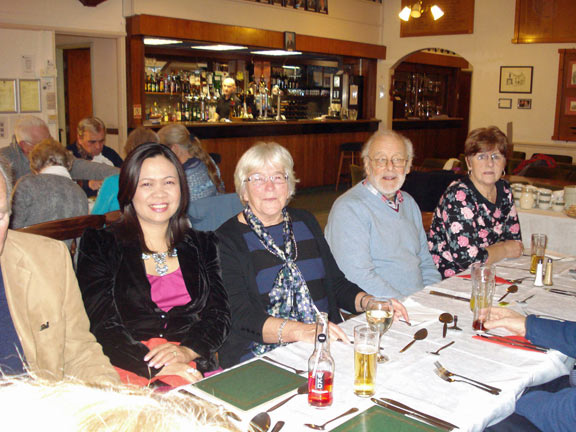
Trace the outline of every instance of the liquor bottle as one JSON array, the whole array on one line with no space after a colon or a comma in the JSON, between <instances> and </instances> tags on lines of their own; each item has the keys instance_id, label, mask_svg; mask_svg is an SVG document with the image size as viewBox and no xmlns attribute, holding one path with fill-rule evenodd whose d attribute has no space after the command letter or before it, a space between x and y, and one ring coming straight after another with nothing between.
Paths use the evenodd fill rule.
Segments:
<instances>
[{"instance_id":1,"label":"liquor bottle","mask_svg":"<svg viewBox=\"0 0 576 432\"><path fill-rule=\"evenodd\" d=\"M322 314L318 316L316 324L316 345L314 351L308 361L308 401L309 405L317 408L324 408L332 405L333 399L333 381L335 365L332 357L330 353L329 343L328 322L327 314Z\"/></svg>"},{"instance_id":2,"label":"liquor bottle","mask_svg":"<svg viewBox=\"0 0 576 432\"><path fill-rule=\"evenodd\" d=\"M161 75L159 79L158 92L163 93L165 92L165 84L164 80L162 76Z\"/></svg>"}]
</instances>

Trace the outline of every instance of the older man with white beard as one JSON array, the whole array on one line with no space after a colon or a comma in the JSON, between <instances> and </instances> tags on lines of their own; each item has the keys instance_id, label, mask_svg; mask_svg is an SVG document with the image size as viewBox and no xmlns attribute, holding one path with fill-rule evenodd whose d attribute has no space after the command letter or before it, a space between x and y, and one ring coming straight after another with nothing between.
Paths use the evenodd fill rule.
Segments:
<instances>
[{"instance_id":1,"label":"older man with white beard","mask_svg":"<svg viewBox=\"0 0 576 432\"><path fill-rule=\"evenodd\" d=\"M410 140L392 131L375 133L365 144L362 151L366 179L355 186L336 200L329 215L325 235L338 265L347 278L372 295L393 298L402 298L422 289L424 286L439 282L441 278L429 252L420 210L414 199L408 193L400 191L413 160L413 147Z\"/></svg>"}]
</instances>

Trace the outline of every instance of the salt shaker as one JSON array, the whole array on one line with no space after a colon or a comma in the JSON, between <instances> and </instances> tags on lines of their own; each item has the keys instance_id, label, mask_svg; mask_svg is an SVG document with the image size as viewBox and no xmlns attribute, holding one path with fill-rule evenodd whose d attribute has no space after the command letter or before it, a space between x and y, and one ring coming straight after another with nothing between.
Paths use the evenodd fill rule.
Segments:
<instances>
[{"instance_id":1,"label":"salt shaker","mask_svg":"<svg viewBox=\"0 0 576 432\"><path fill-rule=\"evenodd\" d=\"M543 286L543 262L542 258L539 258L538 260L535 277L534 286Z\"/></svg>"}]
</instances>

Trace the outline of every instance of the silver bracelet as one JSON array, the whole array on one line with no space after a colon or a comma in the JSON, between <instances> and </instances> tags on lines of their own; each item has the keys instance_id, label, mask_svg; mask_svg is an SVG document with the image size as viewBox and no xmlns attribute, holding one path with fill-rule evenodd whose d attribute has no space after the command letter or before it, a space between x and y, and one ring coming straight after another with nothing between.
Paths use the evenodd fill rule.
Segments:
<instances>
[{"instance_id":1,"label":"silver bracelet","mask_svg":"<svg viewBox=\"0 0 576 432\"><path fill-rule=\"evenodd\" d=\"M361 311L366 311L366 306L363 306L363 302L366 298L367 297L372 297L368 294L365 294L360 300L360 305Z\"/></svg>"},{"instance_id":2,"label":"silver bracelet","mask_svg":"<svg viewBox=\"0 0 576 432\"><path fill-rule=\"evenodd\" d=\"M284 319L284 320L280 325L278 329L277 336L278 334L278 342L281 346L284 343L282 337L283 330L289 320L288 319Z\"/></svg>"}]
</instances>

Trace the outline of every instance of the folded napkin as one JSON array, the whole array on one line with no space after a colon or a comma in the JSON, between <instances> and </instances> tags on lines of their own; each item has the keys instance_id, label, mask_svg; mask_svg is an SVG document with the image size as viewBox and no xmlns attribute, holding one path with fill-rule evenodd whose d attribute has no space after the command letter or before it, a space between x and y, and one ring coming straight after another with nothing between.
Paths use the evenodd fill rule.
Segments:
<instances>
[{"instance_id":1,"label":"folded napkin","mask_svg":"<svg viewBox=\"0 0 576 432\"><path fill-rule=\"evenodd\" d=\"M417 326L425 322L432 321L437 321L439 316L443 311L425 306L422 305L411 298L408 298L403 301L403 304L407 310L409 316L410 322L413 326Z\"/></svg>"},{"instance_id":2,"label":"folded napkin","mask_svg":"<svg viewBox=\"0 0 576 432\"><path fill-rule=\"evenodd\" d=\"M511 285L511 282L506 279L496 276L495 277L495 283L500 284L506 284ZM457 275L457 277L458 277L466 279L470 279L471 277L471 275L467 274L469 275Z\"/></svg>"},{"instance_id":3,"label":"folded napkin","mask_svg":"<svg viewBox=\"0 0 576 432\"><path fill-rule=\"evenodd\" d=\"M533 345L530 341L523 337L519 336L495 336L493 335L484 337L480 335L476 335L472 338L476 339L501 345L511 348L513 348L535 352L545 352L542 348L536 345ZM511 345L516 344L518 345Z\"/></svg>"}]
</instances>

